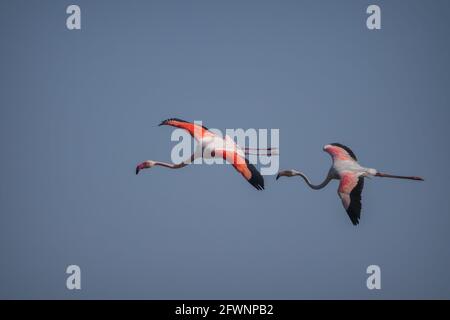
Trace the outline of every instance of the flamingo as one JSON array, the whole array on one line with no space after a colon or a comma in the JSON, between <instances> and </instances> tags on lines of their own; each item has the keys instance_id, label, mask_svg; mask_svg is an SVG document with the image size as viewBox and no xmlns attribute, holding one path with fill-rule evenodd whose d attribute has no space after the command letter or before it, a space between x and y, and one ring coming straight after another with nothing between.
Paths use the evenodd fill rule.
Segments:
<instances>
[{"instance_id":1,"label":"flamingo","mask_svg":"<svg viewBox=\"0 0 450 320\"><path fill-rule=\"evenodd\" d=\"M323 146L323 150L329 154L332 158L333 163L324 181L318 185L312 184L306 175L296 170L288 170L280 171L276 177L277 181L281 176L291 177L300 175L310 188L317 190L324 188L332 179L341 180L338 189L338 194L347 213L353 225L358 225L361 211L361 195L364 184L364 178L369 177L379 177L405 179L423 181L422 177L412 176L402 176L394 175L378 172L376 169L363 167L359 164L355 155L351 149L346 146L339 143L334 143Z\"/></svg>"},{"instance_id":2,"label":"flamingo","mask_svg":"<svg viewBox=\"0 0 450 320\"><path fill-rule=\"evenodd\" d=\"M226 161L232 164L235 169L253 186L258 190L264 190L264 179L257 169L245 157L246 154L253 154L264 149L252 148L241 149L228 135L223 138L215 134L203 126L175 118L171 118L161 122L159 126L165 125L183 129L187 131L198 143L198 150L192 154L190 158L178 164L169 163L158 161L148 160L141 163L136 167L136 176L141 170L159 166L174 169L180 169L190 164L196 159L200 157L207 158L221 157ZM267 148L268 156L277 152L272 152L272 148Z\"/></svg>"}]
</instances>

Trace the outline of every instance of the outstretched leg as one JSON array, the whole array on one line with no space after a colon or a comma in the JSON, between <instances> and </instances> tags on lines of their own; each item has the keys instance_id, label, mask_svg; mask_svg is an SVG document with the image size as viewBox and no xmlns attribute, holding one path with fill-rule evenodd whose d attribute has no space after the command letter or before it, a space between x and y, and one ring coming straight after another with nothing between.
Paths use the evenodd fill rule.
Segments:
<instances>
[{"instance_id":1,"label":"outstretched leg","mask_svg":"<svg viewBox=\"0 0 450 320\"><path fill-rule=\"evenodd\" d=\"M265 156L279 155L278 148L246 148L248 147L244 148L244 151L246 155L267 155Z\"/></svg>"},{"instance_id":2,"label":"outstretched leg","mask_svg":"<svg viewBox=\"0 0 450 320\"><path fill-rule=\"evenodd\" d=\"M404 176L394 175L383 173L379 173L379 172L375 174L375 176L380 177L390 178L403 179L416 180L420 181L424 181L424 179L420 177L414 176Z\"/></svg>"}]
</instances>

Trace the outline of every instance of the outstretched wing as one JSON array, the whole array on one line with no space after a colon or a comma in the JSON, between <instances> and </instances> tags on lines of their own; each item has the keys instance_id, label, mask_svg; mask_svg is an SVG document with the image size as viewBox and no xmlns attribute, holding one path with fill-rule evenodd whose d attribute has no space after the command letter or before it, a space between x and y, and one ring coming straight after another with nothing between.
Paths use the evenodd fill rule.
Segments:
<instances>
[{"instance_id":1,"label":"outstretched wing","mask_svg":"<svg viewBox=\"0 0 450 320\"><path fill-rule=\"evenodd\" d=\"M262 176L255 166L250 163L247 159L238 152L238 149L233 150L219 149L215 149L215 155L221 157L229 163L232 164L235 169L254 187L259 190L264 190L264 180Z\"/></svg>"},{"instance_id":2,"label":"outstretched wing","mask_svg":"<svg viewBox=\"0 0 450 320\"><path fill-rule=\"evenodd\" d=\"M354 161L357 161L357 158L354 152L348 147L342 144L338 143L332 143L329 145L336 147L337 154L344 156L348 154Z\"/></svg>"},{"instance_id":3,"label":"outstretched wing","mask_svg":"<svg viewBox=\"0 0 450 320\"><path fill-rule=\"evenodd\" d=\"M345 172L340 174L340 184L338 189L338 193L342 201L342 203L350 219L354 225L357 225L359 222L361 210L361 194L363 189L364 183L364 177L363 177L351 172Z\"/></svg>"},{"instance_id":4,"label":"outstretched wing","mask_svg":"<svg viewBox=\"0 0 450 320\"><path fill-rule=\"evenodd\" d=\"M175 118L172 118L165 120L160 123L159 126L166 125L167 125L183 129L189 132L194 139L199 140L202 138L206 136L211 136L215 135L211 132L205 127L195 123L187 122L187 121Z\"/></svg>"}]
</instances>

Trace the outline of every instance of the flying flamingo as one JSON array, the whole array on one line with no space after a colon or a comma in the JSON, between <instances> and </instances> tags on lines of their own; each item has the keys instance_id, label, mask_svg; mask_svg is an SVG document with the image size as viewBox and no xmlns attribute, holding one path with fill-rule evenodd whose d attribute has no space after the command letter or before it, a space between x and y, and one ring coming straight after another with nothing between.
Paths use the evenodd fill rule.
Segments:
<instances>
[{"instance_id":1,"label":"flying flamingo","mask_svg":"<svg viewBox=\"0 0 450 320\"><path fill-rule=\"evenodd\" d=\"M423 181L422 178L414 176L402 176L380 173L376 169L363 167L357 162L357 158L350 148L338 143L324 145L323 151L329 153L332 158L333 164L329 171L327 176L321 184L314 186L304 174L295 170L290 170L280 171L276 177L277 181L281 176L293 177L291 176L298 176L302 177L308 186L315 190L323 189L331 180L335 179L340 180L338 194L347 213L354 226L359 223L361 208L361 195L365 177L380 177L404 179Z\"/></svg>"},{"instance_id":2,"label":"flying flamingo","mask_svg":"<svg viewBox=\"0 0 450 320\"><path fill-rule=\"evenodd\" d=\"M182 168L190 164L196 159L201 157L206 158L212 158L219 157L230 163L252 186L259 190L264 189L264 179L257 169L246 159L245 154L252 154L264 149L253 148L245 148L244 150L237 145L229 136L221 137L208 130L206 127L179 119L171 118L161 122L158 126L167 125L183 129L189 132L192 137L198 142L198 148L190 158L178 164L149 160L143 162L136 167L136 175L143 169L151 168L155 166L160 166L172 169L177 169ZM276 154L276 151L272 153L271 148L265 149L269 155Z\"/></svg>"}]
</instances>

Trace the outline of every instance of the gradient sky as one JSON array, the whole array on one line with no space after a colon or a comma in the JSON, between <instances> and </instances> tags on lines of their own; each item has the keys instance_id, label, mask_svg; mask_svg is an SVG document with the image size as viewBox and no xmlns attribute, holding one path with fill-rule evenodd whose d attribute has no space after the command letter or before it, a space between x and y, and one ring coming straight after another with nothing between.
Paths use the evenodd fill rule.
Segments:
<instances>
[{"instance_id":1,"label":"gradient sky","mask_svg":"<svg viewBox=\"0 0 450 320\"><path fill-rule=\"evenodd\" d=\"M450 36L450 1L205 1L0 1L0 30L1 36L0 83L0 298L126 298L159 299L450 298L450 200L448 188L450 155L448 150L450 90ZM363 165L393 173L424 176L425 182L378 179L366 180L361 224L353 227L336 195L337 181L320 191L309 190L299 178L276 181L273 176L266 176L266 191L258 192L228 166L192 166L174 172L159 167L137 176L133 173L137 163L147 159L170 160L172 129L155 125L169 117L200 121L214 128L280 128L281 169L294 168L304 171L315 183L324 179L331 162L322 145L338 141L351 147ZM367 5L376 3L382 8L382 30L370 32L365 25ZM67 291L65 268L72 263L82 267L82 291ZM82 9L82 31L66 30L66 7L75 2ZM366 267L372 264L381 266L383 289L370 291L366 286Z\"/></svg>"}]
</instances>

